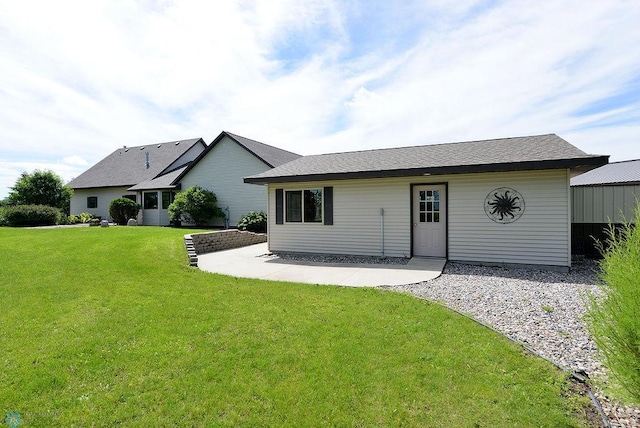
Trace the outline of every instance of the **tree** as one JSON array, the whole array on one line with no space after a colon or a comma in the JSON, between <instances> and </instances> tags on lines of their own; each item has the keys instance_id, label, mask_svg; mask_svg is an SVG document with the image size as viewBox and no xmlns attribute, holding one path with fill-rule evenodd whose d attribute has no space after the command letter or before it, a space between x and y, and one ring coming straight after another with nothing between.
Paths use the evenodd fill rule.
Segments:
<instances>
[{"instance_id":1,"label":"tree","mask_svg":"<svg viewBox=\"0 0 640 428\"><path fill-rule=\"evenodd\" d=\"M127 198L122 197L112 200L109 206L109 215L111 216L115 223L122 225L126 225L129 219L136 217L141 206L132 200Z\"/></svg>"},{"instance_id":2,"label":"tree","mask_svg":"<svg viewBox=\"0 0 640 428\"><path fill-rule=\"evenodd\" d=\"M192 186L185 191L177 194L173 203L169 205L168 212L170 220L175 221L183 221L200 226L206 225L212 218L224 218L224 213L216 204L218 199L214 193L198 186Z\"/></svg>"},{"instance_id":3,"label":"tree","mask_svg":"<svg viewBox=\"0 0 640 428\"><path fill-rule=\"evenodd\" d=\"M73 190L67 186L57 174L52 171L46 171L36 170L31 174L23 172L9 194L7 201L9 205L44 205L54 207L67 212L69 211L69 205Z\"/></svg>"},{"instance_id":4,"label":"tree","mask_svg":"<svg viewBox=\"0 0 640 428\"><path fill-rule=\"evenodd\" d=\"M635 400L640 400L640 311L640 225L640 204L635 208L633 224L626 223L620 230L611 225L607 231L608 246L605 250L603 243L598 244L603 256L600 266L602 270L600 276L604 283L602 289L604 296L591 296L587 321L589 328L605 360L606 364L620 384Z\"/></svg>"}]
</instances>

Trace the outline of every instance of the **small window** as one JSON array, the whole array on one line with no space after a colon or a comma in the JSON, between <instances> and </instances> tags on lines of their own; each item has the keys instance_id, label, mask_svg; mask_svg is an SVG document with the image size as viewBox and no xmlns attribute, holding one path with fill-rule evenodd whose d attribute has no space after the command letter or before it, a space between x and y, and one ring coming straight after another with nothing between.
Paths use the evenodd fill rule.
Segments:
<instances>
[{"instance_id":1,"label":"small window","mask_svg":"<svg viewBox=\"0 0 640 428\"><path fill-rule=\"evenodd\" d=\"M169 205L174 201L175 195L173 192L165 191L163 192L162 193L162 209L168 209Z\"/></svg>"},{"instance_id":2,"label":"small window","mask_svg":"<svg viewBox=\"0 0 640 428\"><path fill-rule=\"evenodd\" d=\"M286 222L302 222L302 191L286 191Z\"/></svg>"},{"instance_id":3,"label":"small window","mask_svg":"<svg viewBox=\"0 0 640 428\"><path fill-rule=\"evenodd\" d=\"M311 190L285 191L286 215L286 222L303 222L315 223L322 222L322 189L309 189Z\"/></svg>"},{"instance_id":4,"label":"small window","mask_svg":"<svg viewBox=\"0 0 640 428\"><path fill-rule=\"evenodd\" d=\"M322 222L322 189L313 189L311 190L304 190L304 222Z\"/></svg>"},{"instance_id":5,"label":"small window","mask_svg":"<svg viewBox=\"0 0 640 428\"><path fill-rule=\"evenodd\" d=\"M121 197L132 200L133 202L137 202L136 199L136 195L135 195L127 194L129 195L124 195Z\"/></svg>"},{"instance_id":6,"label":"small window","mask_svg":"<svg viewBox=\"0 0 640 428\"><path fill-rule=\"evenodd\" d=\"M158 207L158 196L157 192L151 192L149 193L144 193L144 209L157 209Z\"/></svg>"},{"instance_id":7,"label":"small window","mask_svg":"<svg viewBox=\"0 0 640 428\"><path fill-rule=\"evenodd\" d=\"M92 209L94 209L98 207L98 198L95 196L89 196L91 197L87 197L87 208Z\"/></svg>"}]
</instances>

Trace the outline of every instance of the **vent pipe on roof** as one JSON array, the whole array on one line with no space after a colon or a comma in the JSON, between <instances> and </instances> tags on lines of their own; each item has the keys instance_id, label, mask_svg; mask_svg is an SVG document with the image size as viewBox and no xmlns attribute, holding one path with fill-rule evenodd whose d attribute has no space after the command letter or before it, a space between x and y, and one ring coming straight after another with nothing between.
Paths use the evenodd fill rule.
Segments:
<instances>
[{"instance_id":1,"label":"vent pipe on roof","mask_svg":"<svg viewBox=\"0 0 640 428\"><path fill-rule=\"evenodd\" d=\"M145 152L145 165L146 169L149 169L150 165L149 156L149 152Z\"/></svg>"}]
</instances>

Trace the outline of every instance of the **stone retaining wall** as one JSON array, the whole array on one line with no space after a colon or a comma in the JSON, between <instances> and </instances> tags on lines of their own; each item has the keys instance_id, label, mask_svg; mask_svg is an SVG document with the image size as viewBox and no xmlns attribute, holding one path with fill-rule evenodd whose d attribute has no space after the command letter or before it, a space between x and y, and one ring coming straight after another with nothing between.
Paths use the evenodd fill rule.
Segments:
<instances>
[{"instance_id":1,"label":"stone retaining wall","mask_svg":"<svg viewBox=\"0 0 640 428\"><path fill-rule=\"evenodd\" d=\"M190 259L191 266L197 266L197 254L201 254L247 246L260 243L267 242L267 235L233 229L185 235L185 243Z\"/></svg>"}]
</instances>

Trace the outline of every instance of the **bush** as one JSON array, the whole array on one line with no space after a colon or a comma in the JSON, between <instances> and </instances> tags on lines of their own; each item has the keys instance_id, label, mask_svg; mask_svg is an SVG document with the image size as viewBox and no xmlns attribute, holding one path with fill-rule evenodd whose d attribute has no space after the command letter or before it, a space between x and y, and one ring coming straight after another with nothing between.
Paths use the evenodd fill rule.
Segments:
<instances>
[{"instance_id":1,"label":"bush","mask_svg":"<svg viewBox=\"0 0 640 428\"><path fill-rule=\"evenodd\" d=\"M218 199L214 193L198 186L192 186L185 191L177 194L173 203L169 204L168 211L169 219L175 222L179 222L183 221L194 224L197 226L202 226L207 224L214 218L224 218L224 213L216 204Z\"/></svg>"},{"instance_id":2,"label":"bush","mask_svg":"<svg viewBox=\"0 0 640 428\"><path fill-rule=\"evenodd\" d=\"M112 200L109 206L109 214L115 223L122 225L126 225L128 220L131 218L136 218L138 213L140 209L140 205L130 199L126 198L119 198ZM88 222L91 219L87 219ZM88 213L83 213L82 215Z\"/></svg>"},{"instance_id":3,"label":"bush","mask_svg":"<svg viewBox=\"0 0 640 428\"><path fill-rule=\"evenodd\" d=\"M6 222L5 209L3 206L0 206L0 226L6 226L7 224Z\"/></svg>"},{"instance_id":4,"label":"bush","mask_svg":"<svg viewBox=\"0 0 640 428\"><path fill-rule=\"evenodd\" d=\"M85 212L84 212L80 214L79 215L78 217L80 222L84 224L84 223L88 223L90 220L94 218L92 214Z\"/></svg>"},{"instance_id":5,"label":"bush","mask_svg":"<svg viewBox=\"0 0 640 428\"><path fill-rule=\"evenodd\" d=\"M6 224L13 227L30 226L41 226L54 225L58 224L62 216L61 212L58 208L42 205L17 205L4 208L4 215Z\"/></svg>"},{"instance_id":6,"label":"bush","mask_svg":"<svg viewBox=\"0 0 640 428\"><path fill-rule=\"evenodd\" d=\"M257 233L266 233L267 229L267 215L264 211L258 212L254 211L250 211L249 213L241 217L237 224L238 230L244 230Z\"/></svg>"},{"instance_id":7,"label":"bush","mask_svg":"<svg viewBox=\"0 0 640 428\"><path fill-rule=\"evenodd\" d=\"M640 311L640 228L627 223L617 231L611 224L607 232L608 244L606 250L601 242L599 246L603 253L603 259L600 263L604 298L591 297L588 315L588 326L605 360L607 366L623 388L636 400L640 401ZM640 204L634 211L634 225L640 225Z\"/></svg>"}]
</instances>

